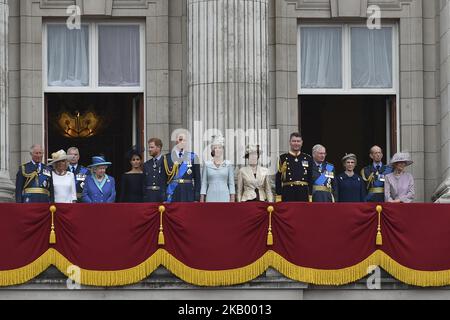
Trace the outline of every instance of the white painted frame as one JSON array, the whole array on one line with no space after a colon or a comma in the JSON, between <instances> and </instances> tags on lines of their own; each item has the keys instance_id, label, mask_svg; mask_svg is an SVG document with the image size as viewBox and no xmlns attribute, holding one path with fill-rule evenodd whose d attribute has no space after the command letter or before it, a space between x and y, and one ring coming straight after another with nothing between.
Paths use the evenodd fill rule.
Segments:
<instances>
[{"instance_id":1,"label":"white painted frame","mask_svg":"<svg viewBox=\"0 0 450 320\"><path fill-rule=\"evenodd\" d=\"M43 27L43 40L42 38L43 58L43 83L44 93L124 93L145 93L146 74L145 41L145 23L140 21L132 20L119 20L121 21L95 22L82 22L82 25L89 25L89 86L83 87L72 87L48 86L48 61L47 30L47 26L53 24L60 25L65 23L64 21L46 22ZM98 71L99 66L98 59L98 25L135 25L139 26L140 34L140 85L132 87L116 86L118 87L107 87L99 86Z\"/></svg>"},{"instance_id":2,"label":"white painted frame","mask_svg":"<svg viewBox=\"0 0 450 320\"><path fill-rule=\"evenodd\" d=\"M384 89L376 88L355 89L351 87L351 27L365 27L365 24L357 23L338 23L332 22L327 24L319 23L298 24L297 35L297 63L298 95L396 95L396 114L397 148L401 151L400 126L400 74L399 51L400 47L399 42L399 28L397 23L382 23L382 27L392 27L392 78L393 88L388 88ZM340 27L342 28L342 61L342 78L343 88L341 89L313 88L301 89L301 27ZM391 157L392 150L390 150L390 139L392 134L390 128L390 113L387 109L386 125L386 132L387 158Z\"/></svg>"},{"instance_id":3,"label":"white painted frame","mask_svg":"<svg viewBox=\"0 0 450 320\"><path fill-rule=\"evenodd\" d=\"M356 89L351 87L351 27L365 27L365 24L350 23L346 24L342 23L317 24L311 23L307 24L298 24L298 33L297 51L298 57L297 61L298 79L298 94L301 95L397 95L399 90L399 44L398 25L393 23L383 24L382 27L392 27L392 80L393 88L372 88ZM343 88L338 89L334 88L302 88L301 83L301 27L342 27L342 80Z\"/></svg>"}]
</instances>

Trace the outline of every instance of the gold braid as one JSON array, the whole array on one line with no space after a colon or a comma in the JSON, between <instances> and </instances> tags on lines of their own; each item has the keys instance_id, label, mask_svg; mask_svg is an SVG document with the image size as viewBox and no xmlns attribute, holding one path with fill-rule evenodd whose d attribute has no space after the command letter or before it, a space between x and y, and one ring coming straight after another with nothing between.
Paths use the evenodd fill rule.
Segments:
<instances>
[{"instance_id":1,"label":"gold braid","mask_svg":"<svg viewBox=\"0 0 450 320\"><path fill-rule=\"evenodd\" d=\"M36 180L37 185L39 185L38 175L38 171L34 171L28 174L25 170L25 165L22 165L22 175L27 179L24 185L23 189L27 188L27 187L31 182L33 179L37 179Z\"/></svg>"},{"instance_id":2,"label":"gold braid","mask_svg":"<svg viewBox=\"0 0 450 320\"><path fill-rule=\"evenodd\" d=\"M287 162L285 160L282 165L280 165L281 161L281 157L280 160L278 162L278 172L282 174L281 175L282 181L285 181L286 179L287 166Z\"/></svg>"},{"instance_id":3,"label":"gold braid","mask_svg":"<svg viewBox=\"0 0 450 320\"><path fill-rule=\"evenodd\" d=\"M164 156L164 166L168 179L167 184L169 184L173 179L178 172L178 162L174 162L172 170L170 170L166 156Z\"/></svg>"}]
</instances>

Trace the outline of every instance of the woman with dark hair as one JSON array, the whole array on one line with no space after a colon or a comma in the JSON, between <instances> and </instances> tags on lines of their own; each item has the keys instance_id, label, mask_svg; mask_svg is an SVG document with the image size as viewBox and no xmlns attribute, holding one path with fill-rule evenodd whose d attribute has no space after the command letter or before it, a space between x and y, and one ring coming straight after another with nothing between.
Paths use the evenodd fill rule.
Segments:
<instances>
[{"instance_id":1,"label":"woman with dark hair","mask_svg":"<svg viewBox=\"0 0 450 320\"><path fill-rule=\"evenodd\" d=\"M121 187L120 202L131 203L143 202L143 187L144 177L142 167L142 158L140 153L136 150L131 150L127 157L129 161L131 166L131 170L123 174L121 180Z\"/></svg>"}]
</instances>

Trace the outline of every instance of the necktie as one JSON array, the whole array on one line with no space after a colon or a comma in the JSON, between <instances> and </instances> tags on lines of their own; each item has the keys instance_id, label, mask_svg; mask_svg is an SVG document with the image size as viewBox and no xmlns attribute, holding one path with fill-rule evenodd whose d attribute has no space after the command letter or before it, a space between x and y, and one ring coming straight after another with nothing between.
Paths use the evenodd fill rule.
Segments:
<instances>
[{"instance_id":1,"label":"necktie","mask_svg":"<svg viewBox=\"0 0 450 320\"><path fill-rule=\"evenodd\" d=\"M179 158L182 158L183 154L181 150L178 155L179 155Z\"/></svg>"},{"instance_id":2,"label":"necktie","mask_svg":"<svg viewBox=\"0 0 450 320\"><path fill-rule=\"evenodd\" d=\"M71 172L74 173L75 173L75 167L73 166L71 166Z\"/></svg>"},{"instance_id":3,"label":"necktie","mask_svg":"<svg viewBox=\"0 0 450 320\"><path fill-rule=\"evenodd\" d=\"M377 172L380 172L381 166L380 165L376 165L376 168Z\"/></svg>"}]
</instances>

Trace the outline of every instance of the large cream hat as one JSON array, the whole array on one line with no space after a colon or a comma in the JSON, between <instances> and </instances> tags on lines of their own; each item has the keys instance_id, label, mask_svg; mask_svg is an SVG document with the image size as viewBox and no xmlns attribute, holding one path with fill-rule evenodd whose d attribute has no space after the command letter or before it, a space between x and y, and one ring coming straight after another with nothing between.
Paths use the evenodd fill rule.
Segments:
<instances>
[{"instance_id":1,"label":"large cream hat","mask_svg":"<svg viewBox=\"0 0 450 320\"><path fill-rule=\"evenodd\" d=\"M70 158L70 156L68 156L64 150L60 150L52 154L52 158L50 159L51 161L47 164L50 165L51 165L55 163L60 161L64 161Z\"/></svg>"}]
</instances>

